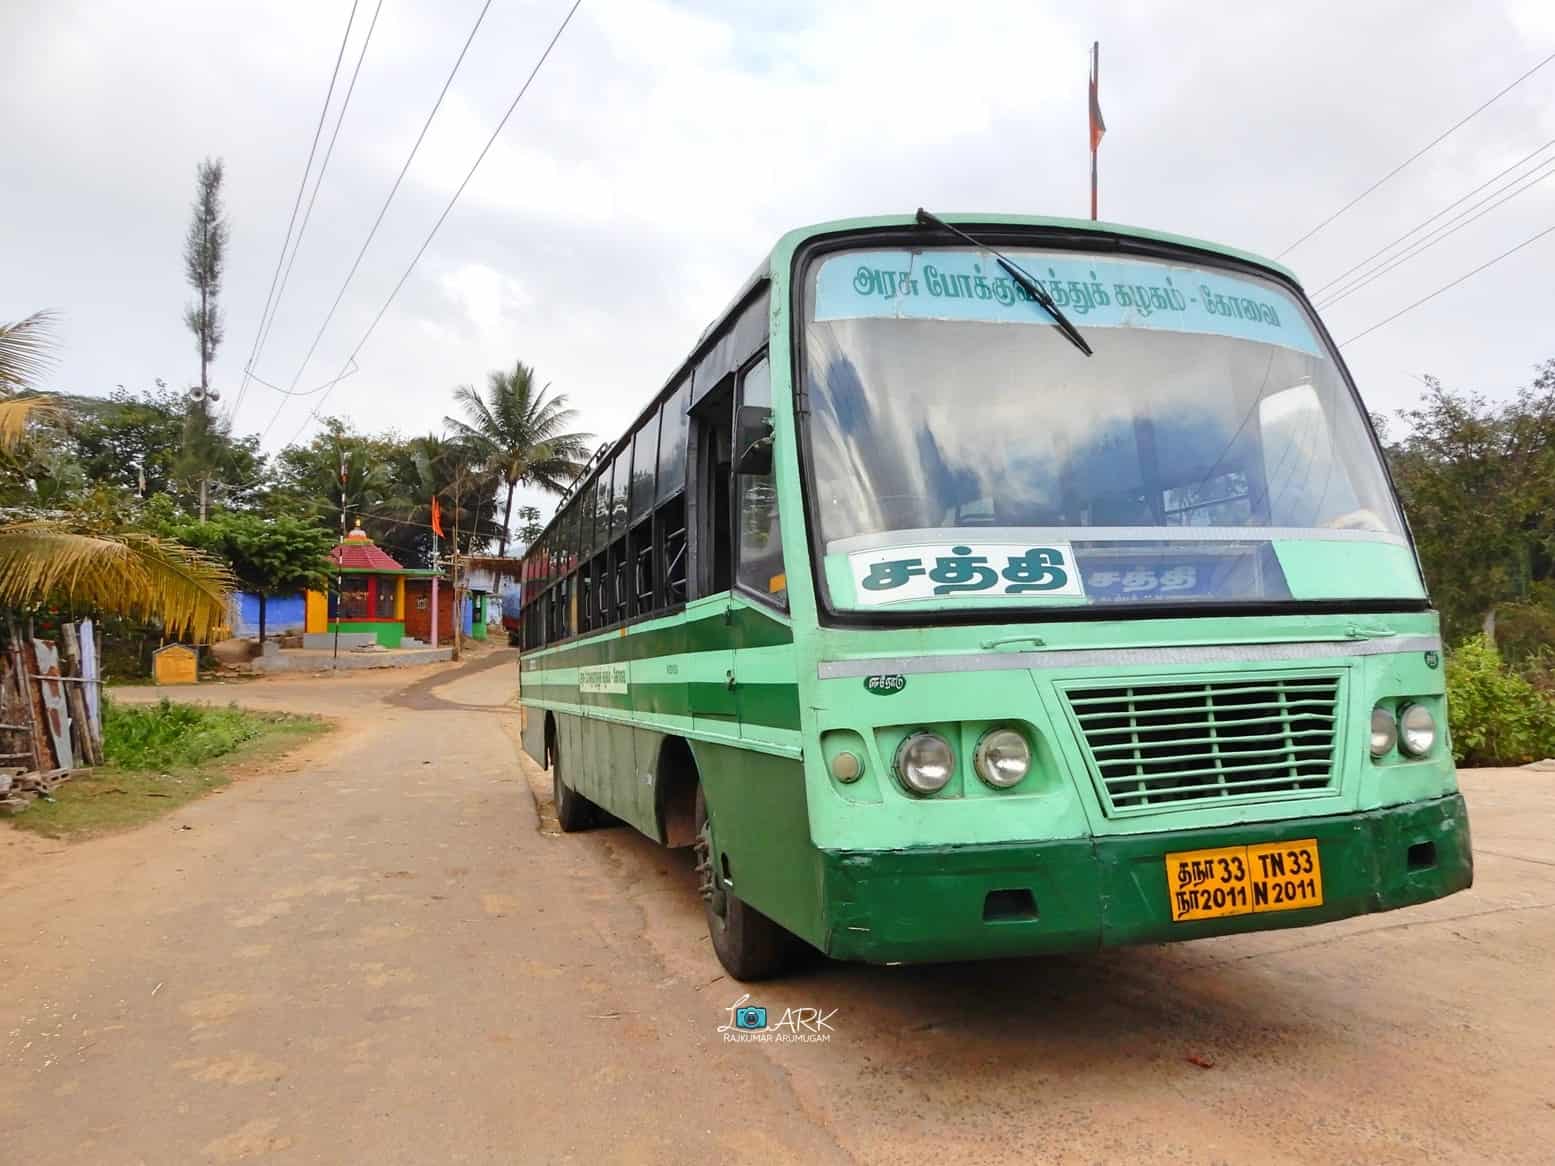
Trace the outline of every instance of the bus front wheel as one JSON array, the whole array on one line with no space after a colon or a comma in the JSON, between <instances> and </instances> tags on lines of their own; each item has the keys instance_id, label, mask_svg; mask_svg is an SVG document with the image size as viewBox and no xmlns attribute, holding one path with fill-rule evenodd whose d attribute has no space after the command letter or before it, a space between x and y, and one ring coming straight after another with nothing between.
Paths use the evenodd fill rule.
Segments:
<instances>
[{"instance_id":1,"label":"bus front wheel","mask_svg":"<svg viewBox=\"0 0 1555 1166\"><path fill-rule=\"evenodd\" d=\"M791 964L796 941L787 931L736 897L722 867L722 859L714 843L712 828L702 788L698 785L695 801L695 840L696 870L712 945L722 965L731 977L743 981L764 980L780 974Z\"/></svg>"}]
</instances>

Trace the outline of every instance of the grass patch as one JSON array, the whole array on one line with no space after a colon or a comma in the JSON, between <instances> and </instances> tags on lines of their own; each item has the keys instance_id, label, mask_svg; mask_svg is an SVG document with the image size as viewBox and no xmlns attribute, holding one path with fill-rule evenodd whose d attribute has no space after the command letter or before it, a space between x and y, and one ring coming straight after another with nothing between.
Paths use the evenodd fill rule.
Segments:
<instances>
[{"instance_id":1,"label":"grass patch","mask_svg":"<svg viewBox=\"0 0 1555 1166\"><path fill-rule=\"evenodd\" d=\"M229 767L283 752L329 728L321 718L172 703L165 698L154 706L121 705L109 700L104 710L104 751L108 764L59 786L53 802L39 800L11 820L17 827L68 840L135 827L231 782Z\"/></svg>"}]
</instances>

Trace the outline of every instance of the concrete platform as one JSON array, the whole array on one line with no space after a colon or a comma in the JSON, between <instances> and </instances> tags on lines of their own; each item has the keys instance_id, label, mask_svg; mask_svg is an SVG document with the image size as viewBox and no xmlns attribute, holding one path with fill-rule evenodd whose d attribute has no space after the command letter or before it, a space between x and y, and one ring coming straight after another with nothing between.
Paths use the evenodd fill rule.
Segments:
<instances>
[{"instance_id":1,"label":"concrete platform","mask_svg":"<svg viewBox=\"0 0 1555 1166\"><path fill-rule=\"evenodd\" d=\"M339 648L342 653L350 649L373 646L378 642L376 632L342 632L338 634ZM333 633L308 633L303 636L304 650L324 650L333 652L337 636Z\"/></svg>"},{"instance_id":2,"label":"concrete platform","mask_svg":"<svg viewBox=\"0 0 1555 1166\"><path fill-rule=\"evenodd\" d=\"M253 671L266 674L295 671L348 670L406 667L451 660L452 646L390 649L368 648L346 649L343 644L337 657L332 649L284 649L253 659L252 664Z\"/></svg>"}]
</instances>

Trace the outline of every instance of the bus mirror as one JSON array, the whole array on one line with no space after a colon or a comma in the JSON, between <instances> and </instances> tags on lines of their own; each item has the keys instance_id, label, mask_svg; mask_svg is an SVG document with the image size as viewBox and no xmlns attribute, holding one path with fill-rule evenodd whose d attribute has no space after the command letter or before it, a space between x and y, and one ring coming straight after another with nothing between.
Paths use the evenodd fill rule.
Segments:
<instances>
[{"instance_id":1,"label":"bus mirror","mask_svg":"<svg viewBox=\"0 0 1555 1166\"><path fill-rule=\"evenodd\" d=\"M765 406L745 405L739 408L737 420L735 469L737 473L756 476L769 476L773 466L773 433L771 409Z\"/></svg>"}]
</instances>

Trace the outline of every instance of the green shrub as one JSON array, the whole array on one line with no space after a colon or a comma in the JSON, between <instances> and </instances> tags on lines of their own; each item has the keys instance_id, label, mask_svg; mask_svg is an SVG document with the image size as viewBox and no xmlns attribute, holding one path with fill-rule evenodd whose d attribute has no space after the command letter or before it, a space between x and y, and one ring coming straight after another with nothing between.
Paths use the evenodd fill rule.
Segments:
<instances>
[{"instance_id":1,"label":"green shrub","mask_svg":"<svg viewBox=\"0 0 1555 1166\"><path fill-rule=\"evenodd\" d=\"M1547 583L1534 584L1535 594L1526 602L1498 604L1496 608L1495 635L1496 645L1504 660L1520 670L1526 662L1548 651L1555 642L1555 608Z\"/></svg>"},{"instance_id":2,"label":"green shrub","mask_svg":"<svg viewBox=\"0 0 1555 1166\"><path fill-rule=\"evenodd\" d=\"M231 707L220 709L173 703L165 698L155 705L139 706L106 702L103 724L105 762L122 768L166 770L197 765L233 750L264 733L266 718Z\"/></svg>"},{"instance_id":3,"label":"green shrub","mask_svg":"<svg viewBox=\"0 0 1555 1166\"><path fill-rule=\"evenodd\" d=\"M1450 731L1455 758L1465 765L1516 765L1555 755L1555 701L1506 666L1494 644L1483 636L1475 636L1449 653L1446 670Z\"/></svg>"}]
</instances>

